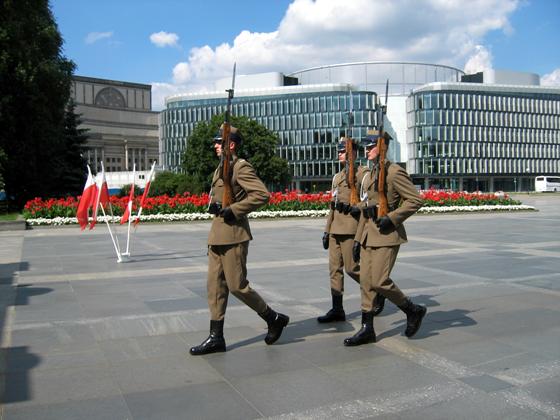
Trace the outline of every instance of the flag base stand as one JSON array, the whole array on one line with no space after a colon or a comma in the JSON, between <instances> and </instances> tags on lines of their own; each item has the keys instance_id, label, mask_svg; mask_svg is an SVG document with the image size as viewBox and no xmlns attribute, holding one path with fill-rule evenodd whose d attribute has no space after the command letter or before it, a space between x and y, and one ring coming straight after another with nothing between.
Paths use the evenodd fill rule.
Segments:
<instances>
[{"instance_id":1,"label":"flag base stand","mask_svg":"<svg viewBox=\"0 0 560 420\"><path fill-rule=\"evenodd\" d=\"M133 261L130 257L130 254L121 254L119 258L117 260L118 263L125 263Z\"/></svg>"}]
</instances>

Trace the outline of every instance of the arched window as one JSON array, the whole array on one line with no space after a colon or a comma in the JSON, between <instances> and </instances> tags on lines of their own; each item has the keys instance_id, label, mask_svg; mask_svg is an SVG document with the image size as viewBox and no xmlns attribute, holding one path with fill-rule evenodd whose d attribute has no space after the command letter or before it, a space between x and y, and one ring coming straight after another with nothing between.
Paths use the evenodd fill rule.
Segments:
<instances>
[{"instance_id":1,"label":"arched window","mask_svg":"<svg viewBox=\"0 0 560 420\"><path fill-rule=\"evenodd\" d=\"M106 87L101 90L95 97L95 105L107 107L120 108L125 108L126 106L125 100L122 94L116 89L112 87Z\"/></svg>"}]
</instances>

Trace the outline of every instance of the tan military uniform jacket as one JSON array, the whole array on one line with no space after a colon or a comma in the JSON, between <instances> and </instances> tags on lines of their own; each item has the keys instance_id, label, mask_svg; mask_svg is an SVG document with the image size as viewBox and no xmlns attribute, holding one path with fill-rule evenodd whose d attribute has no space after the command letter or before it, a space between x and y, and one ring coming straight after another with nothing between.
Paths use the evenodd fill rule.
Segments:
<instances>
[{"instance_id":1,"label":"tan military uniform jacket","mask_svg":"<svg viewBox=\"0 0 560 420\"><path fill-rule=\"evenodd\" d=\"M235 158L233 164L232 186L234 198L234 202L230 207L237 219L233 224L227 224L222 217L214 216L208 238L208 245L225 245L241 243L247 241L252 240L247 214L255 210L268 202L269 194L265 186L258 177L254 169L250 163L242 159ZM215 172L213 177L211 195L210 199L211 203L217 202L221 202L223 194L223 180L220 178L219 167Z\"/></svg>"},{"instance_id":2,"label":"tan military uniform jacket","mask_svg":"<svg viewBox=\"0 0 560 420\"><path fill-rule=\"evenodd\" d=\"M349 214L345 214L331 208L327 218L325 232L333 234L348 235L355 235L358 225L358 220ZM333 201L336 201L348 204L350 203L351 190L347 184L345 171L344 169L333 176L332 187ZM369 172L369 168L364 166L358 166L356 172L355 178L358 197L359 198L362 181Z\"/></svg>"},{"instance_id":3,"label":"tan military uniform jacket","mask_svg":"<svg viewBox=\"0 0 560 420\"><path fill-rule=\"evenodd\" d=\"M361 217L355 237L363 246L374 247L380 247L400 245L407 242L407 238L403 223L406 219L412 215L422 206L423 202L420 196L406 171L398 165L389 163L386 178L387 199L389 208L388 216L396 227L396 230L388 234L381 234L379 230L372 219ZM378 167L365 176L363 183L363 191L367 193L367 206L378 205L377 177Z\"/></svg>"}]
</instances>

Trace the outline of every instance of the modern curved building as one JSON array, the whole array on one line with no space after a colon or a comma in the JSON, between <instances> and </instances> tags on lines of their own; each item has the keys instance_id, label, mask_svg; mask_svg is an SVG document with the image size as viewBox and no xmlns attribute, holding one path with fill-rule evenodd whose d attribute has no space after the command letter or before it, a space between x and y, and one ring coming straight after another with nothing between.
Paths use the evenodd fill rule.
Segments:
<instances>
[{"instance_id":1,"label":"modern curved building","mask_svg":"<svg viewBox=\"0 0 560 420\"><path fill-rule=\"evenodd\" d=\"M381 96L385 94L386 82L389 81L389 89L388 93L390 97L399 96L407 97L412 89L433 82L459 82L464 72L456 68L444 65L409 62L354 62L315 67L292 72L289 76L298 78L300 84L335 83L348 83L360 90L376 92Z\"/></svg>"},{"instance_id":2,"label":"modern curved building","mask_svg":"<svg viewBox=\"0 0 560 420\"><path fill-rule=\"evenodd\" d=\"M420 63L363 62L339 64L301 70L285 76L280 73L267 73L237 77L233 111L234 115L244 115L257 121L278 134L280 140L278 154L290 163L295 187L303 189L328 189L332 175L339 170L336 148L336 142L344 132L348 114L352 109L354 116L353 137L359 139L365 136L367 130L377 126L376 113L378 102L385 102L384 96L387 79L389 83L388 112L385 122L385 128L397 141L389 150L389 159L398 162L407 162L406 131L406 98L412 89L436 81L458 81L463 73L458 69L446 66ZM226 97L224 90L230 86L232 80L227 78L217 82L217 92L198 94L180 94L166 98L166 107L160 115L160 160L166 169L180 170L181 155L187 145L187 138L197 124L225 111ZM354 103L350 107L350 97Z\"/></svg>"},{"instance_id":3,"label":"modern curved building","mask_svg":"<svg viewBox=\"0 0 560 420\"><path fill-rule=\"evenodd\" d=\"M388 102L385 128L398 143L398 149L396 154L393 158L398 162L406 162L408 158L406 135L407 131L406 110L406 99L413 89L434 82L459 82L464 72L456 68L444 65L412 62L357 62L353 63L345 63L322 66L305 69L294 72L288 75L298 79L300 84L333 83L348 83L354 86L357 90L374 92L378 94L381 102L385 103L386 86L388 80Z\"/></svg>"},{"instance_id":4,"label":"modern curved building","mask_svg":"<svg viewBox=\"0 0 560 420\"><path fill-rule=\"evenodd\" d=\"M389 160L404 164L416 185L424 188L435 187L459 190L509 191L532 190L534 177L540 175L558 175L560 171L560 87L539 87L540 79L536 74L494 70L467 76L459 69L443 65L407 62L362 62L337 64L300 70L285 76L280 73L267 73L237 77L233 113L254 119L279 135L278 154L289 161L296 189L328 189L331 176L338 171L336 143L345 130L344 121L351 109L355 117L352 138L361 139L369 129L377 127L377 111L379 103L385 104L385 84L389 81L385 128L396 140L389 149ZM226 103L225 89L231 85L231 79L217 82L217 91L212 93L176 95L166 98L166 107L160 115L160 160L166 169L179 170L181 155L187 145L187 139L196 124L224 111Z\"/></svg>"}]
</instances>

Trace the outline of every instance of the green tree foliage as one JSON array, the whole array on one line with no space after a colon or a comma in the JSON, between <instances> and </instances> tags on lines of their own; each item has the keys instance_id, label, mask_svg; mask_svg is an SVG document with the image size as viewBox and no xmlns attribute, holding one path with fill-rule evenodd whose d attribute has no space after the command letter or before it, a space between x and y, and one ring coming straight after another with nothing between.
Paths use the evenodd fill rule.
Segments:
<instances>
[{"instance_id":1,"label":"green tree foliage","mask_svg":"<svg viewBox=\"0 0 560 420\"><path fill-rule=\"evenodd\" d=\"M120 190L118 194L119 197L125 197L129 195L132 184L125 184ZM141 196L143 191L142 190L139 186L135 185L134 186L134 196Z\"/></svg>"},{"instance_id":2,"label":"green tree foliage","mask_svg":"<svg viewBox=\"0 0 560 420\"><path fill-rule=\"evenodd\" d=\"M86 161L83 154L88 136L86 133L90 130L78 128L81 122L79 115L75 113L75 105L73 101L70 101L65 113L64 130L64 137L65 145L63 153L60 157L61 172L60 176L61 178L59 184L61 188L59 192L74 196L81 195L87 174Z\"/></svg>"},{"instance_id":3,"label":"green tree foliage","mask_svg":"<svg viewBox=\"0 0 560 420\"><path fill-rule=\"evenodd\" d=\"M274 190L284 189L291 182L291 175L287 161L275 154L277 145L279 140L276 134L254 121L244 116L231 118L231 124L240 130L244 138L244 142L238 150L238 156L247 160L252 164L259 176L268 187ZM213 147L213 139L216 135L224 119L223 114L212 117L211 122L198 124L187 141L187 147L183 156L183 170L199 182L203 191L209 191L213 174L219 162Z\"/></svg>"},{"instance_id":4,"label":"green tree foliage","mask_svg":"<svg viewBox=\"0 0 560 420\"><path fill-rule=\"evenodd\" d=\"M62 40L47 0L1 0L0 6L0 146L7 154L7 163L4 172L5 188L8 196L14 196L17 205L21 207L30 198L37 196L60 196L66 188L60 184L65 168L59 164L61 158L65 153L66 143L64 133L65 111L70 96L71 78L75 65L62 54Z\"/></svg>"},{"instance_id":5,"label":"green tree foliage","mask_svg":"<svg viewBox=\"0 0 560 420\"><path fill-rule=\"evenodd\" d=\"M177 174L169 171L165 171L157 174L150 187L150 195L153 196L162 195L166 194L170 196L187 192L194 194L199 194L203 192L202 183L192 175L184 174L181 173Z\"/></svg>"}]
</instances>

